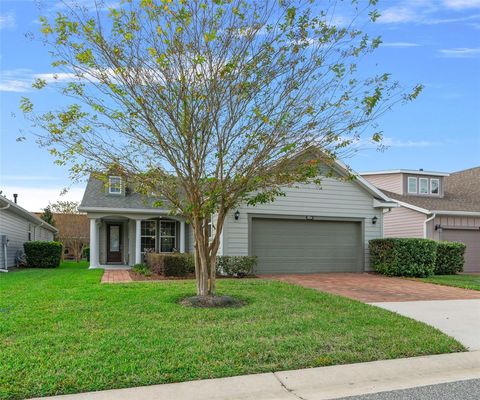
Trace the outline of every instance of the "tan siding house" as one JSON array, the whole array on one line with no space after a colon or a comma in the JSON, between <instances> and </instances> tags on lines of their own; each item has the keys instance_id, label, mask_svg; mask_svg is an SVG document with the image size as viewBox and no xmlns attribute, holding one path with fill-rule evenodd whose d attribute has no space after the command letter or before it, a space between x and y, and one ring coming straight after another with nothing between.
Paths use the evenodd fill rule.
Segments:
<instances>
[{"instance_id":1,"label":"tan siding house","mask_svg":"<svg viewBox=\"0 0 480 400\"><path fill-rule=\"evenodd\" d=\"M467 245L464 271L469 272L480 272L480 166L450 174L424 171L404 170L370 172L362 174L363 177L373 183L387 195L398 201L401 207L386 214L384 218L384 228L385 236L394 237L424 237L436 240L459 241Z\"/></svg>"}]
</instances>

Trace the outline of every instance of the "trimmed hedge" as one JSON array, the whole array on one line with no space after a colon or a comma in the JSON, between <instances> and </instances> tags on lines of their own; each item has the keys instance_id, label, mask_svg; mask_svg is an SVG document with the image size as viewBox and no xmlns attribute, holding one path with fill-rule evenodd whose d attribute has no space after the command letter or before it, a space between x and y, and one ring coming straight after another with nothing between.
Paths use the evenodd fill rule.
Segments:
<instances>
[{"instance_id":1,"label":"trimmed hedge","mask_svg":"<svg viewBox=\"0 0 480 400\"><path fill-rule=\"evenodd\" d=\"M84 258L88 261L90 261L90 246L89 248L88 246L83 248L83 258Z\"/></svg>"},{"instance_id":2,"label":"trimmed hedge","mask_svg":"<svg viewBox=\"0 0 480 400\"><path fill-rule=\"evenodd\" d=\"M194 258L192 254L184 253L146 253L146 263L149 267L152 273L168 276L175 276L182 277L195 272Z\"/></svg>"},{"instance_id":3,"label":"trimmed hedge","mask_svg":"<svg viewBox=\"0 0 480 400\"><path fill-rule=\"evenodd\" d=\"M46 241L32 241L24 243L24 248L27 264L28 267L39 268L55 268L59 266L61 261L63 248L61 243L53 241L50 242Z\"/></svg>"},{"instance_id":4,"label":"trimmed hedge","mask_svg":"<svg viewBox=\"0 0 480 400\"><path fill-rule=\"evenodd\" d=\"M444 241L442 242L438 242L436 256L435 270L435 274L441 275L454 274L458 273L463 271L464 261L464 256L466 248L465 244L458 242L448 242Z\"/></svg>"},{"instance_id":5,"label":"trimmed hedge","mask_svg":"<svg viewBox=\"0 0 480 400\"><path fill-rule=\"evenodd\" d=\"M257 262L257 258L249 256L217 256L217 273L223 275L240 278L254 275L253 274L254 268Z\"/></svg>"},{"instance_id":6,"label":"trimmed hedge","mask_svg":"<svg viewBox=\"0 0 480 400\"><path fill-rule=\"evenodd\" d=\"M379 273L390 276L421 277L427 277L433 275L435 270L435 262L436 258L437 242L429 239L405 238L386 238L382 239L374 239L369 242L370 260L372 268Z\"/></svg>"}]
</instances>

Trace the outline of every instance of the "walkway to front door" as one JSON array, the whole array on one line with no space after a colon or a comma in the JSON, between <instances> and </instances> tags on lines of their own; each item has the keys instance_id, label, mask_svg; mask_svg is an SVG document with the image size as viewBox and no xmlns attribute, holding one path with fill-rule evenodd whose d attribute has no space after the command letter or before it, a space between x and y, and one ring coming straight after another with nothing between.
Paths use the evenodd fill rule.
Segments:
<instances>
[{"instance_id":1,"label":"walkway to front door","mask_svg":"<svg viewBox=\"0 0 480 400\"><path fill-rule=\"evenodd\" d=\"M407 279L387 277L379 275L367 273L360 274L352 273L327 273L325 274L298 274L262 276L295 284L347 297L364 302L370 303L375 302L395 302L429 300L447 300L470 299L480 299L480 291L469 290L458 288L426 283Z\"/></svg>"},{"instance_id":2,"label":"walkway to front door","mask_svg":"<svg viewBox=\"0 0 480 400\"><path fill-rule=\"evenodd\" d=\"M131 282L133 281L131 277L130 278L129 270L107 270L109 269L105 270L101 280L101 283L124 283Z\"/></svg>"}]
</instances>

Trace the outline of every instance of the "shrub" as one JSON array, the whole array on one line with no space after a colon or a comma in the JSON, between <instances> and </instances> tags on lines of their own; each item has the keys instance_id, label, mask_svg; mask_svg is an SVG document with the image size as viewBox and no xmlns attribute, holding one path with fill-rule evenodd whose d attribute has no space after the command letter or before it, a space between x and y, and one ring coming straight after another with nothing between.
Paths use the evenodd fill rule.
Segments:
<instances>
[{"instance_id":1,"label":"shrub","mask_svg":"<svg viewBox=\"0 0 480 400\"><path fill-rule=\"evenodd\" d=\"M83 258L84 258L88 261L90 261L90 249L88 246L83 249Z\"/></svg>"},{"instance_id":2,"label":"shrub","mask_svg":"<svg viewBox=\"0 0 480 400\"><path fill-rule=\"evenodd\" d=\"M387 238L383 239L374 239L369 242L370 260L372 268L379 273L390 276L425 277L433 275L435 269L435 265L437 242L428 239L406 238Z\"/></svg>"},{"instance_id":3,"label":"shrub","mask_svg":"<svg viewBox=\"0 0 480 400\"><path fill-rule=\"evenodd\" d=\"M52 242L42 241L32 241L24 243L24 247L27 264L30 267L46 268L51 267L55 268L59 266L61 261L63 248L62 243L51 241Z\"/></svg>"},{"instance_id":4,"label":"shrub","mask_svg":"<svg viewBox=\"0 0 480 400\"><path fill-rule=\"evenodd\" d=\"M168 276L185 276L195 271L194 260L193 255L185 253L146 253L146 262L152 272L158 274Z\"/></svg>"},{"instance_id":5,"label":"shrub","mask_svg":"<svg viewBox=\"0 0 480 400\"><path fill-rule=\"evenodd\" d=\"M256 265L257 261L256 257L248 256L217 256L217 273L220 274L235 277L241 278L253 275L254 268Z\"/></svg>"},{"instance_id":6,"label":"shrub","mask_svg":"<svg viewBox=\"0 0 480 400\"><path fill-rule=\"evenodd\" d=\"M150 276L152 273L149 267L145 264L134 264L132 268L133 272L137 273L144 276Z\"/></svg>"},{"instance_id":7,"label":"shrub","mask_svg":"<svg viewBox=\"0 0 480 400\"><path fill-rule=\"evenodd\" d=\"M437 249L435 267L435 274L454 274L463 271L464 261L464 255L466 247L465 244L458 242L445 242L438 242Z\"/></svg>"},{"instance_id":8,"label":"shrub","mask_svg":"<svg viewBox=\"0 0 480 400\"><path fill-rule=\"evenodd\" d=\"M182 253L178 254L168 255L164 256L164 272L165 276L173 276L182 277L187 275L195 271L194 258L191 254Z\"/></svg>"}]
</instances>

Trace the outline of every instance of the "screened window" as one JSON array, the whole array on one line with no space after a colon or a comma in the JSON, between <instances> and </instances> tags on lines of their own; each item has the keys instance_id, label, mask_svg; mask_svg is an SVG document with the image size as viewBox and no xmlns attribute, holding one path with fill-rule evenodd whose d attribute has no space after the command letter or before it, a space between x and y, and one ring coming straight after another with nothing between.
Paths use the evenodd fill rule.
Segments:
<instances>
[{"instance_id":1,"label":"screened window","mask_svg":"<svg viewBox=\"0 0 480 400\"><path fill-rule=\"evenodd\" d=\"M141 222L141 252L143 253L156 250L156 221L150 220L146 220Z\"/></svg>"},{"instance_id":2,"label":"screened window","mask_svg":"<svg viewBox=\"0 0 480 400\"><path fill-rule=\"evenodd\" d=\"M109 193L112 194L121 194L122 186L122 182L121 177L117 176L110 176L109 179Z\"/></svg>"},{"instance_id":3,"label":"screened window","mask_svg":"<svg viewBox=\"0 0 480 400\"><path fill-rule=\"evenodd\" d=\"M430 193L433 194L439 194L439 179L431 179L430 182Z\"/></svg>"},{"instance_id":4,"label":"screened window","mask_svg":"<svg viewBox=\"0 0 480 400\"><path fill-rule=\"evenodd\" d=\"M428 194L429 192L429 179L427 178L420 178L419 181L419 193L422 194Z\"/></svg>"},{"instance_id":5,"label":"screened window","mask_svg":"<svg viewBox=\"0 0 480 400\"><path fill-rule=\"evenodd\" d=\"M160 221L160 236L159 240L160 252L172 252L176 251L176 221Z\"/></svg>"},{"instance_id":6,"label":"screened window","mask_svg":"<svg viewBox=\"0 0 480 400\"><path fill-rule=\"evenodd\" d=\"M411 193L416 194L417 192L417 178L413 177L409 177L408 180L408 193Z\"/></svg>"}]
</instances>

